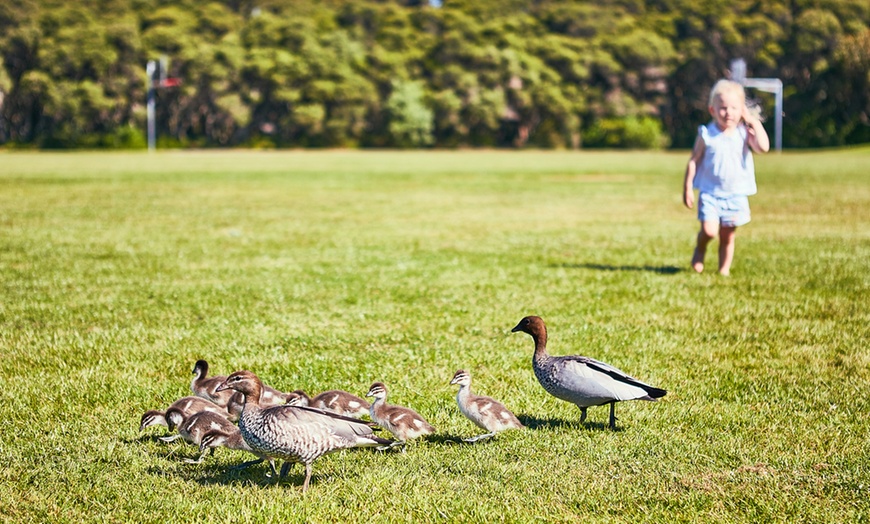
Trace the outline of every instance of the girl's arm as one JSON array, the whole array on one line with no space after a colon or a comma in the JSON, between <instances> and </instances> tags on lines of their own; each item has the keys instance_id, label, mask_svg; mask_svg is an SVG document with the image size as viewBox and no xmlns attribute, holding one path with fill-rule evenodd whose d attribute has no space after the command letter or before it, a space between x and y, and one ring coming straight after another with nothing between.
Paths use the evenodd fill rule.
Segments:
<instances>
[{"instance_id":1,"label":"girl's arm","mask_svg":"<svg viewBox=\"0 0 870 524\"><path fill-rule=\"evenodd\" d=\"M754 152L761 153L769 152L770 146L770 141L767 133L759 119L751 114L745 106L743 107L742 118L747 129L747 141L749 146Z\"/></svg>"},{"instance_id":2,"label":"girl's arm","mask_svg":"<svg viewBox=\"0 0 870 524\"><path fill-rule=\"evenodd\" d=\"M705 151L705 144L701 136L697 136L694 147L686 168L683 191L683 202L689 209L693 208L694 202L693 180L696 174L698 164L700 163Z\"/></svg>"}]
</instances>

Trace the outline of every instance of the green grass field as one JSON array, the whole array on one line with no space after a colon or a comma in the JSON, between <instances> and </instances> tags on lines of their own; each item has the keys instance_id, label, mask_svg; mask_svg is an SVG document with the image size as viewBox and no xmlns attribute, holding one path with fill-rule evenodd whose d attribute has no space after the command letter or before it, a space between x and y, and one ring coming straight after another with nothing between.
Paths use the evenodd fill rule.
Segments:
<instances>
[{"instance_id":1,"label":"green grass field","mask_svg":"<svg viewBox=\"0 0 870 524\"><path fill-rule=\"evenodd\" d=\"M753 222L739 230L731 278L688 270L697 222L680 201L686 153L582 152L310 152L0 153L0 398L2 402L0 522L870 522L870 327L870 148L757 156L759 194L752 198ZM376 379L390 386L390 402L412 406L439 429L435 438L414 443L406 453L356 450L319 458L308 494L301 495L302 467L296 466L280 486L266 478L267 466L231 472L227 468L251 456L220 448L200 466L181 462L198 453L191 445L159 443L163 428L138 431L140 415L188 394L193 363L206 358L217 375L248 368L280 390L342 388L362 396ZM577 408L546 395L531 371L532 340L509 330L529 313L548 321L551 354L587 354L670 391L661 402L619 403L619 431L606 430L607 407L593 408L582 425ZM459 367L472 371L474 391L499 398L530 427L475 446L448 442L478 432L459 412L449 380Z\"/></svg>"}]
</instances>

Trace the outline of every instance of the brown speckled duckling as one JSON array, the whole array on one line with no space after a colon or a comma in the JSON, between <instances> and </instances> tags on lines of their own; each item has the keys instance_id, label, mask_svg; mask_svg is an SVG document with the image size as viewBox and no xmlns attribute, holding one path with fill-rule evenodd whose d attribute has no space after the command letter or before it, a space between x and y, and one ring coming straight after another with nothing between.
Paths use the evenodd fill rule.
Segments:
<instances>
[{"instance_id":1,"label":"brown speckled duckling","mask_svg":"<svg viewBox=\"0 0 870 524\"><path fill-rule=\"evenodd\" d=\"M214 431L222 431L227 432L238 429L225 416L211 412L203 411L189 416L178 425L178 434L170 439L166 438L162 439L168 442L180 437L192 445L199 446L204 435L209 432ZM196 460L184 459L185 462L197 464L201 462L204 458L206 453L202 453ZM210 447L206 452L211 451Z\"/></svg>"},{"instance_id":2,"label":"brown speckled duckling","mask_svg":"<svg viewBox=\"0 0 870 524\"><path fill-rule=\"evenodd\" d=\"M533 367L537 379L547 392L559 399L576 404L581 410L581 422L585 421L587 407L610 404L609 427L615 430L615 403L619 401L632 400L642 400L653 401L666 395L667 391L646 384L605 363L583 356L550 356L547 351L547 331L543 320L537 316L526 316L513 328L511 332L524 332L532 336L535 344Z\"/></svg>"},{"instance_id":3,"label":"brown speckled duckling","mask_svg":"<svg viewBox=\"0 0 870 524\"><path fill-rule=\"evenodd\" d=\"M288 461L282 469L282 475L289 464L297 462L304 464L306 473L303 485L303 493L308 489L312 470L312 463L321 455L346 448L391 445L392 441L375 436L366 422L325 412L311 408L283 405L263 409L259 402L263 386L259 378L248 370L233 373L218 387L218 391L232 389L245 394L245 404L238 424L243 438L255 453Z\"/></svg>"},{"instance_id":4,"label":"brown speckled duckling","mask_svg":"<svg viewBox=\"0 0 870 524\"><path fill-rule=\"evenodd\" d=\"M296 390L287 394L287 404L292 405L312 407L344 416L358 418L369 414L370 408L370 404L362 398L342 390L330 390L321 393L312 398L307 395L303 390Z\"/></svg>"},{"instance_id":5,"label":"brown speckled duckling","mask_svg":"<svg viewBox=\"0 0 870 524\"><path fill-rule=\"evenodd\" d=\"M226 376L216 376L208 377L209 365L207 361L203 360L198 360L195 364L192 372L194 376L191 382L190 389L194 395L207 399L223 407L227 406L231 398L235 392L229 391L220 392L216 390L226 378Z\"/></svg>"},{"instance_id":6,"label":"brown speckled duckling","mask_svg":"<svg viewBox=\"0 0 870 524\"><path fill-rule=\"evenodd\" d=\"M470 390L471 380L471 374L464 370L458 370L449 384L460 386L456 399L461 412L477 426L489 432L485 434L463 440L467 442L475 442L482 439L493 437L498 432L513 429L520 429L525 428L512 412L507 409L504 405L490 397L474 395Z\"/></svg>"},{"instance_id":7,"label":"brown speckled duckling","mask_svg":"<svg viewBox=\"0 0 870 524\"><path fill-rule=\"evenodd\" d=\"M169 406L166 411L152 410L146 411L142 416L140 420L140 432L149 426L161 425L167 427L170 431L174 431L177 424L169 422L166 417L167 413L176 412L180 412L184 418L201 411L210 411L227 416L228 414L224 408L208 400L194 396L188 396L179 399Z\"/></svg>"},{"instance_id":8,"label":"brown speckled duckling","mask_svg":"<svg viewBox=\"0 0 870 524\"><path fill-rule=\"evenodd\" d=\"M435 428L413 409L396 405L386 404L387 388L382 382L374 382L366 395L375 399L370 408L370 414L373 421L394 435L398 441L394 445L404 444L407 440L435 433Z\"/></svg>"},{"instance_id":9,"label":"brown speckled duckling","mask_svg":"<svg viewBox=\"0 0 870 524\"><path fill-rule=\"evenodd\" d=\"M218 429L209 431L203 435L200 441L200 452L202 457L210 450L217 447L224 447L230 449L247 451L259 457L260 458L234 466L230 469L236 470L240 470L262 462L268 460L273 475L279 475L275 468L274 461L271 457L267 457L254 451L247 443L242 436L238 427L234 427L224 430Z\"/></svg>"}]
</instances>

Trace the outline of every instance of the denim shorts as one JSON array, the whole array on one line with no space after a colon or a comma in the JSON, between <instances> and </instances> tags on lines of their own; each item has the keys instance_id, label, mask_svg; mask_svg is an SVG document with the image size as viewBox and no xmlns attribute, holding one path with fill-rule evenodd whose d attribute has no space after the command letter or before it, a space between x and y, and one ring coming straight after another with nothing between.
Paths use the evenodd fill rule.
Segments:
<instances>
[{"instance_id":1,"label":"denim shorts","mask_svg":"<svg viewBox=\"0 0 870 524\"><path fill-rule=\"evenodd\" d=\"M736 196L721 198L703 192L699 194L698 213L698 219L703 222L716 222L725 227L736 227L744 225L750 222L751 218L748 197L746 196Z\"/></svg>"}]
</instances>

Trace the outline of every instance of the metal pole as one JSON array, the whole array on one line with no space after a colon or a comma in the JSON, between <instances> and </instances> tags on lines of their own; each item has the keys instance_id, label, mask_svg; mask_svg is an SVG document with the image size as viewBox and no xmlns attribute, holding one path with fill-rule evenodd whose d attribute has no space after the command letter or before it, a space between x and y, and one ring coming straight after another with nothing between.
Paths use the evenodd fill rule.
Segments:
<instances>
[{"instance_id":1,"label":"metal pole","mask_svg":"<svg viewBox=\"0 0 870 524\"><path fill-rule=\"evenodd\" d=\"M775 106L776 110L775 121L775 148L777 152L782 152L782 126L783 104L783 88L782 83L780 80L778 88L775 94Z\"/></svg>"},{"instance_id":2,"label":"metal pole","mask_svg":"<svg viewBox=\"0 0 870 524\"><path fill-rule=\"evenodd\" d=\"M147 82L147 101L146 105L147 121L147 133L148 151L151 152L155 151L156 145L155 103L156 93L153 76L156 68L156 61L151 60L147 64L146 68Z\"/></svg>"}]
</instances>

